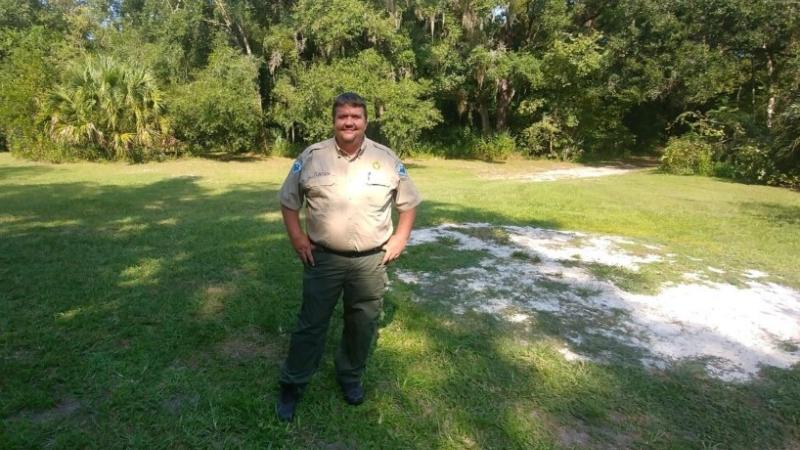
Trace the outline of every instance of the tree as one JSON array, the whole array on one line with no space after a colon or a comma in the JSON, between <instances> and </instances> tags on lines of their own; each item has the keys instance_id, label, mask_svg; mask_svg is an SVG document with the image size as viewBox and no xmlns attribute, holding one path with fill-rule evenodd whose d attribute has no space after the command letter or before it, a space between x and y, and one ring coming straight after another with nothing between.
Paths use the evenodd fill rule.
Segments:
<instances>
[{"instance_id":1,"label":"tree","mask_svg":"<svg viewBox=\"0 0 800 450\"><path fill-rule=\"evenodd\" d=\"M258 64L254 57L240 54L237 50L220 43L211 54L208 66L198 72L194 80L187 84L176 86L167 97L171 105L171 111L177 138L188 144L191 150L197 153L201 153L213 150L222 150L234 153L253 150L261 146L262 128L263 117L258 87Z\"/></svg>"},{"instance_id":2,"label":"tree","mask_svg":"<svg viewBox=\"0 0 800 450\"><path fill-rule=\"evenodd\" d=\"M152 77L146 70L129 66L107 57L90 58L68 71L64 79L49 95L45 108L47 119L46 129L51 139L57 143L94 147L106 157L117 159L136 159L141 152L145 154L157 151L165 146L170 136L169 124L162 114L163 96Z\"/></svg>"}]
</instances>

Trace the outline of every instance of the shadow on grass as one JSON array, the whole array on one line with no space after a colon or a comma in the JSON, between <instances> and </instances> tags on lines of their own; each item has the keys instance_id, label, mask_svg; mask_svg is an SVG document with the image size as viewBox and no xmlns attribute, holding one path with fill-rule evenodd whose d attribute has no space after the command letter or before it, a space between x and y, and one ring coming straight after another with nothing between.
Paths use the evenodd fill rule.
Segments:
<instances>
[{"instance_id":1,"label":"shadow on grass","mask_svg":"<svg viewBox=\"0 0 800 450\"><path fill-rule=\"evenodd\" d=\"M226 152L213 152L197 155L198 157L220 162L243 162L245 163L265 160L265 157L261 155L249 153L239 154L234 154Z\"/></svg>"},{"instance_id":2,"label":"shadow on grass","mask_svg":"<svg viewBox=\"0 0 800 450\"><path fill-rule=\"evenodd\" d=\"M3 187L2 194L4 221L0 223L0 319L3 362L3 398L0 409L3 420L0 447L36 447L48 442L57 447L110 447L162 445L169 441L192 447L215 446L242 433L266 433L257 423L266 413L241 417L223 411L265 409L265 395L272 392L285 338L282 331L295 315L296 302L288 301L299 288L299 268L292 264L294 256L285 239L277 211L275 186L239 186L217 195L200 186L196 178L181 177L146 185L126 187L73 183Z\"/></svg>"},{"instance_id":3,"label":"shadow on grass","mask_svg":"<svg viewBox=\"0 0 800 450\"><path fill-rule=\"evenodd\" d=\"M746 202L739 205L744 214L772 223L776 223L786 225L796 225L800 224L800 206L789 206L780 204L763 202Z\"/></svg>"},{"instance_id":4,"label":"shadow on grass","mask_svg":"<svg viewBox=\"0 0 800 450\"><path fill-rule=\"evenodd\" d=\"M514 330L479 314L460 323L390 294L379 343L368 373L370 402L356 409L342 403L333 376L331 355L338 339L329 339L325 361L291 427L276 422L272 409L278 370L299 303L301 267L284 236L274 185L240 185L220 194L205 189L197 178L179 177L145 185L113 186L82 183L6 186L1 190L4 219L0 224L0 339L3 357L0 448L58 447L63 448L171 447L396 448L472 447L505 448L676 443L699 446L699 439L732 447L752 445L767 448L792 437L800 397L797 371L768 371L762 381L741 388L689 375L655 377L636 369L594 365L572 366L550 355L537 330ZM444 222L485 222L558 228L558 222L523 222L478 209L426 201L420 211L420 226ZM402 346L405 339L419 339L419 348ZM734 402L752 402L745 414ZM331 334L340 333L340 319L332 327ZM523 346L509 345L516 340L531 341Z\"/></svg>"},{"instance_id":5,"label":"shadow on grass","mask_svg":"<svg viewBox=\"0 0 800 450\"><path fill-rule=\"evenodd\" d=\"M585 165L593 167L612 167L622 169L636 169L657 168L660 164L659 156L647 155L642 156L633 156L607 159L605 158L591 158L593 157L579 159L578 162Z\"/></svg>"},{"instance_id":6,"label":"shadow on grass","mask_svg":"<svg viewBox=\"0 0 800 450\"><path fill-rule=\"evenodd\" d=\"M558 229L562 227L558 221L546 220L525 220L509 217L490 211L453 204L430 201L423 201L418 210L415 228L431 226L447 223L490 223L508 225L529 226L553 229Z\"/></svg>"},{"instance_id":7,"label":"shadow on grass","mask_svg":"<svg viewBox=\"0 0 800 450\"><path fill-rule=\"evenodd\" d=\"M52 171L52 168L45 166L5 166L0 168L0 180L6 180L14 178L27 177L45 174Z\"/></svg>"},{"instance_id":8,"label":"shadow on grass","mask_svg":"<svg viewBox=\"0 0 800 450\"><path fill-rule=\"evenodd\" d=\"M413 162L403 162L404 166L408 169L423 169L428 167L428 166L417 161Z\"/></svg>"},{"instance_id":9,"label":"shadow on grass","mask_svg":"<svg viewBox=\"0 0 800 450\"><path fill-rule=\"evenodd\" d=\"M533 324L532 329L499 321L493 317L471 313L456 317L437 314L401 295L392 298L396 327L417 340L422 350L410 357L406 353L408 345L386 344L376 350L374 395L391 396L396 409L382 411L390 422L392 414L426 424L437 441L414 441L414 434L405 435L414 448L454 446L464 448L532 448L547 447L576 448L708 448L793 448L797 441L796 427L800 402L800 370L764 369L759 380L744 384L730 384L707 377L700 366L687 361L670 372L653 372L632 365L569 363L553 350L551 335L559 335L547 324ZM747 426L756 419L760 427Z\"/></svg>"}]
</instances>

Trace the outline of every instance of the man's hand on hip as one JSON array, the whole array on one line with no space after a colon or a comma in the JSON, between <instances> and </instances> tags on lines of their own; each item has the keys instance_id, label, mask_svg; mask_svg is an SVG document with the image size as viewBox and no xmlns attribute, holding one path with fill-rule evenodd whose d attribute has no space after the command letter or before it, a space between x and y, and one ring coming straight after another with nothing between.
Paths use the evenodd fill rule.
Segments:
<instances>
[{"instance_id":1,"label":"man's hand on hip","mask_svg":"<svg viewBox=\"0 0 800 450\"><path fill-rule=\"evenodd\" d=\"M281 208L284 224L291 243L298 255L298 256L303 263L313 266L315 265L312 252L315 247L311 242L307 235L300 226L299 211L291 209L282 205Z\"/></svg>"},{"instance_id":2,"label":"man's hand on hip","mask_svg":"<svg viewBox=\"0 0 800 450\"><path fill-rule=\"evenodd\" d=\"M406 239L395 234L384 244L383 248L385 252L383 259L381 263L384 265L397 259L405 248L407 241Z\"/></svg>"},{"instance_id":3,"label":"man's hand on hip","mask_svg":"<svg viewBox=\"0 0 800 450\"><path fill-rule=\"evenodd\" d=\"M298 256L302 262L311 266L314 266L315 264L312 252L315 248L305 233L301 233L290 237L291 243L295 250Z\"/></svg>"}]
</instances>

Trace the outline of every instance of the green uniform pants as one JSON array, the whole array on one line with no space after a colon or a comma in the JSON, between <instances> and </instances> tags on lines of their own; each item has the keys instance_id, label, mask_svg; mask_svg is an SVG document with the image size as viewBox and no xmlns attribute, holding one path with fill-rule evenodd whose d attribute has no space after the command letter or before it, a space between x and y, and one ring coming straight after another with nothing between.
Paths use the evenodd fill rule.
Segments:
<instances>
[{"instance_id":1,"label":"green uniform pants","mask_svg":"<svg viewBox=\"0 0 800 450\"><path fill-rule=\"evenodd\" d=\"M380 264L385 253L379 252L365 256L344 256L324 251L318 247L313 253L315 266L305 265L303 279L303 300L297 323L291 337L288 356L282 368L280 379L281 384L306 385L319 365L331 317L339 298L343 294L343 314L344 326L340 344L335 359L337 377L340 383L359 381L365 369L368 355L376 334L383 296L387 286L386 266Z\"/></svg>"}]
</instances>

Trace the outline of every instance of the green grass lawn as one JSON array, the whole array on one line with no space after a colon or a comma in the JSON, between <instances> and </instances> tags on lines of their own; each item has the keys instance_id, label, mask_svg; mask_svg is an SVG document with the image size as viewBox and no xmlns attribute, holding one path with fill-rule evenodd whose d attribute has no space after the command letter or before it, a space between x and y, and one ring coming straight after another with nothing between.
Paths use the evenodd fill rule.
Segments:
<instances>
[{"instance_id":1,"label":"green grass lawn","mask_svg":"<svg viewBox=\"0 0 800 450\"><path fill-rule=\"evenodd\" d=\"M292 162L286 159L223 162L194 159L139 165L87 163L52 165L24 162L0 153L0 448L404 448L705 448L788 449L800 447L800 369L763 369L759 378L746 384L723 383L694 370L649 371L637 366L564 361L546 324L516 327L476 314L454 317L411 301L401 285L388 294L379 341L366 376L367 403L354 409L341 400L333 375L332 350L338 340L329 338L329 350L291 425L277 422L273 411L279 369L299 302L301 266L284 235L276 193ZM498 225L525 225L619 235L663 246L666 252L701 258L724 270L758 269L770 274L770 280L800 289L800 193L770 187L742 185L708 178L668 176L651 171L592 179L531 183L496 180L498 174L541 170L553 163L517 161L504 164L420 159L407 165L426 200L418 214L418 228L449 222L485 222ZM670 273L645 273L643 277L669 279ZM341 323L335 319L330 333L340 333Z\"/></svg>"}]
</instances>

